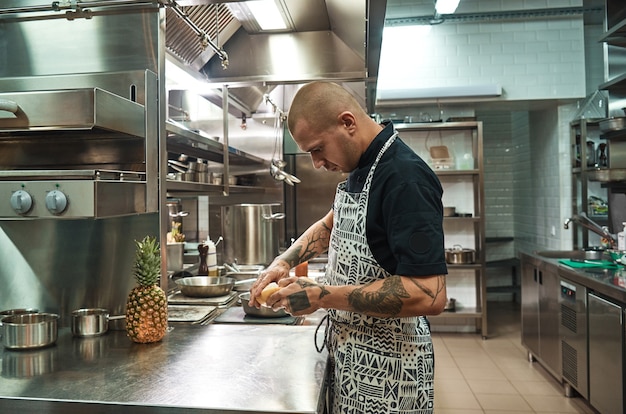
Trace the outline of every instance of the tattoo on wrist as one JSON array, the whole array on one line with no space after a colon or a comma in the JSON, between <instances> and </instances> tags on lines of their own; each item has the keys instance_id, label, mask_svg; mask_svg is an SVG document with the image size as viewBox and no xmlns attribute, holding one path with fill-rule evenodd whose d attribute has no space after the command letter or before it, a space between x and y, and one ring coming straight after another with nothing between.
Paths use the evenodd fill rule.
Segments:
<instances>
[{"instance_id":1,"label":"tattoo on wrist","mask_svg":"<svg viewBox=\"0 0 626 414\"><path fill-rule=\"evenodd\" d=\"M316 287L320 289L320 293L318 298L320 299L329 294L331 294L330 293L327 288L323 285L318 284L310 281L306 279L301 278L296 281L296 282L301 288L306 289L304 288Z\"/></svg>"},{"instance_id":2,"label":"tattoo on wrist","mask_svg":"<svg viewBox=\"0 0 626 414\"><path fill-rule=\"evenodd\" d=\"M306 291L301 291L290 295L287 297L289 302L289 309L292 313L308 309L311 305L310 304Z\"/></svg>"},{"instance_id":3,"label":"tattoo on wrist","mask_svg":"<svg viewBox=\"0 0 626 414\"><path fill-rule=\"evenodd\" d=\"M352 291L348 296L348 303L358 312L366 312L394 316L400 313L402 306L402 299L410 297L402 283L402 279L398 276L390 276L384 280L381 288L375 291L368 292L364 290L370 286L371 283L358 288Z\"/></svg>"}]
</instances>

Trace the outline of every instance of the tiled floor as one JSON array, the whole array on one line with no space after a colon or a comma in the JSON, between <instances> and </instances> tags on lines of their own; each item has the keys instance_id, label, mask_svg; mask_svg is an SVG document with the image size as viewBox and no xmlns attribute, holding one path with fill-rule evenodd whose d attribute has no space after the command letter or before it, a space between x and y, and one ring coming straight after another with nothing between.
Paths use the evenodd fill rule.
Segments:
<instances>
[{"instance_id":1,"label":"tiled floor","mask_svg":"<svg viewBox=\"0 0 626 414\"><path fill-rule=\"evenodd\" d=\"M507 414L536 413L540 414L555 413L596 413L580 397L572 398L565 397L562 386L537 363L528 363L527 352L521 345L519 304L507 302L490 302L488 307L489 337L486 341L478 334L450 333L432 333L435 347L435 414Z\"/></svg>"}]
</instances>

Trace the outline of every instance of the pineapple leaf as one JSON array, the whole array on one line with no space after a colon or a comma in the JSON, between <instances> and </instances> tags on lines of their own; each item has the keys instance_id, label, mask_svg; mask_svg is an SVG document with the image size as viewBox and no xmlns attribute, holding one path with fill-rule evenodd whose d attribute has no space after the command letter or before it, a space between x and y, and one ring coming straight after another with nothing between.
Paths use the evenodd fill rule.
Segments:
<instances>
[{"instance_id":1,"label":"pineapple leaf","mask_svg":"<svg viewBox=\"0 0 626 414\"><path fill-rule=\"evenodd\" d=\"M138 284L142 286L149 286L155 284L160 280L161 266L160 247L158 242L155 237L146 236L142 241L135 241L136 247L134 268L133 269L134 276Z\"/></svg>"}]
</instances>

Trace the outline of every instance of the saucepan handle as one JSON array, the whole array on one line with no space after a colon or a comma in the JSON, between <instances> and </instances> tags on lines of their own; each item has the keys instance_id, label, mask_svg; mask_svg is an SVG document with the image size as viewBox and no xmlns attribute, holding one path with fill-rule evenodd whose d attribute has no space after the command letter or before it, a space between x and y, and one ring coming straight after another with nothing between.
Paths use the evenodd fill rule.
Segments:
<instances>
[{"instance_id":1,"label":"saucepan handle","mask_svg":"<svg viewBox=\"0 0 626 414\"><path fill-rule=\"evenodd\" d=\"M285 214L283 213L275 213L271 214L264 214L263 217L266 220L281 220L285 218Z\"/></svg>"},{"instance_id":2,"label":"saucepan handle","mask_svg":"<svg viewBox=\"0 0 626 414\"><path fill-rule=\"evenodd\" d=\"M15 114L18 112L19 108L18 104L16 102L4 99L0 99L0 111L6 111Z\"/></svg>"}]
</instances>

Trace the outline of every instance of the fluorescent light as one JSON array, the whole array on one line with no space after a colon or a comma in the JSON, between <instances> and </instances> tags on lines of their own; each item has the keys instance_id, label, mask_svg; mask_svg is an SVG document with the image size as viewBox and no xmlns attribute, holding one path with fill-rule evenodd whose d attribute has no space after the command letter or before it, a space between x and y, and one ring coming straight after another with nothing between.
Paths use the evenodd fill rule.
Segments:
<instances>
[{"instance_id":1,"label":"fluorescent light","mask_svg":"<svg viewBox=\"0 0 626 414\"><path fill-rule=\"evenodd\" d=\"M502 95L502 86L495 84L482 84L480 85L467 85L414 88L379 90L377 93L377 99L381 101L400 100L425 99L456 98L487 97L498 97Z\"/></svg>"},{"instance_id":2,"label":"fluorescent light","mask_svg":"<svg viewBox=\"0 0 626 414\"><path fill-rule=\"evenodd\" d=\"M287 28L283 18L274 0L255 0L253 1L248 1L245 3L256 20L262 30L283 30Z\"/></svg>"},{"instance_id":3,"label":"fluorescent light","mask_svg":"<svg viewBox=\"0 0 626 414\"><path fill-rule=\"evenodd\" d=\"M453 14L457 8L459 4L460 0L437 0L435 6L436 12L439 14Z\"/></svg>"}]
</instances>

